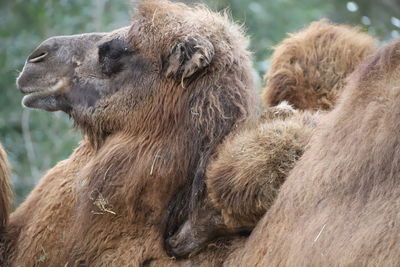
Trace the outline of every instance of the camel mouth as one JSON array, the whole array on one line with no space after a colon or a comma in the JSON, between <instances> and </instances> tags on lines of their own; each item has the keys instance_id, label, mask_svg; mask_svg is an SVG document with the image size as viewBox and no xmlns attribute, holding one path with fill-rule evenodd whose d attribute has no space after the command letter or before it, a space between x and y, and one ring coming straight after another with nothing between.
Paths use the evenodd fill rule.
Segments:
<instances>
[{"instance_id":1,"label":"camel mouth","mask_svg":"<svg viewBox=\"0 0 400 267\"><path fill-rule=\"evenodd\" d=\"M40 98L44 98L52 94L52 92L50 92L47 90L37 90L39 91L35 91L27 93L25 93L27 94L23 97L22 102L23 107L28 108L37 108L32 105L33 101Z\"/></svg>"},{"instance_id":2,"label":"camel mouth","mask_svg":"<svg viewBox=\"0 0 400 267\"><path fill-rule=\"evenodd\" d=\"M25 94L25 97L32 95L39 95L44 94L46 95L50 93L54 93L65 87L67 84L65 80L66 79L59 79L54 85L43 89L44 88L34 88L27 86L29 87L21 87L19 88L22 93Z\"/></svg>"},{"instance_id":3,"label":"camel mouth","mask_svg":"<svg viewBox=\"0 0 400 267\"><path fill-rule=\"evenodd\" d=\"M43 109L49 111L56 111L61 109L59 104L57 100L61 94L60 93L65 87L66 89L67 84L66 80L63 78L56 82L53 86L48 87L44 89L40 88L24 87L19 88L21 92L25 95L22 100L22 106L26 108L39 109Z\"/></svg>"}]
</instances>

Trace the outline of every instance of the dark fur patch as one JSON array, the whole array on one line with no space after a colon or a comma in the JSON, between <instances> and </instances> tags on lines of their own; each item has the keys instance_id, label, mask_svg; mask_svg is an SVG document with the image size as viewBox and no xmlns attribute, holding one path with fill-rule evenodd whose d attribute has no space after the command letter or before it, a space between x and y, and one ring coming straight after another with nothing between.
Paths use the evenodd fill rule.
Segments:
<instances>
[{"instance_id":1,"label":"dark fur patch","mask_svg":"<svg viewBox=\"0 0 400 267\"><path fill-rule=\"evenodd\" d=\"M98 53L99 57L99 61L101 65L102 71L105 75L110 76L121 71L124 65L123 58L133 53L133 52L128 46L125 42L119 39L113 39L98 46L99 50Z\"/></svg>"},{"instance_id":2,"label":"dark fur patch","mask_svg":"<svg viewBox=\"0 0 400 267\"><path fill-rule=\"evenodd\" d=\"M215 53L214 48L210 41L204 38L198 37L187 37L184 41L178 44L173 48L172 52L169 56L167 62L166 77L173 77L178 80L189 78L193 75L199 76L206 67L210 65Z\"/></svg>"}]
</instances>

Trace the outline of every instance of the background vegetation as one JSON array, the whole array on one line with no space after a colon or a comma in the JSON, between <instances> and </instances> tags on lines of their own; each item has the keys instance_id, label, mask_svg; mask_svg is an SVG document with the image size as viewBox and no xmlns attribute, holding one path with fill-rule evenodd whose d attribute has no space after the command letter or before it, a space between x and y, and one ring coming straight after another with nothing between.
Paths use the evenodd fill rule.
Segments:
<instances>
[{"instance_id":1,"label":"background vegetation","mask_svg":"<svg viewBox=\"0 0 400 267\"><path fill-rule=\"evenodd\" d=\"M72 123L65 114L22 109L20 102L22 97L15 86L15 79L22 68L26 57L42 41L51 36L97 31L107 31L129 24L130 8L136 4L127 0L0 0L0 140L6 148L12 165L12 177L17 203L21 202L44 173L57 162L67 157L80 140L80 133L71 129ZM251 49L254 53L254 65L259 78L268 70L268 58L271 53L271 47L281 41L287 33L299 30L311 21L326 17L336 22L359 25L384 42L400 36L400 2L396 0L355 0L351 2L344 0L327 1L323 0L206 0L202 1L181 1L191 3L204 2L215 10L229 9L235 21L244 25L251 38Z\"/></svg>"}]
</instances>

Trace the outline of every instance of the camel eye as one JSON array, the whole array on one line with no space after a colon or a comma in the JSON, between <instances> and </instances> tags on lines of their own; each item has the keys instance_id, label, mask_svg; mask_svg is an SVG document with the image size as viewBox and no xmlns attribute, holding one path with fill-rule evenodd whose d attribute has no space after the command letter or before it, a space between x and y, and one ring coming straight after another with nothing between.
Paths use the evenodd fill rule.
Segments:
<instances>
[{"instance_id":1,"label":"camel eye","mask_svg":"<svg viewBox=\"0 0 400 267\"><path fill-rule=\"evenodd\" d=\"M119 39L113 39L102 44L98 46L98 50L99 62L101 66L102 72L108 76L110 76L117 73L123 69L124 62L123 58L124 58L132 53L131 49L128 48L127 44L123 41Z\"/></svg>"}]
</instances>

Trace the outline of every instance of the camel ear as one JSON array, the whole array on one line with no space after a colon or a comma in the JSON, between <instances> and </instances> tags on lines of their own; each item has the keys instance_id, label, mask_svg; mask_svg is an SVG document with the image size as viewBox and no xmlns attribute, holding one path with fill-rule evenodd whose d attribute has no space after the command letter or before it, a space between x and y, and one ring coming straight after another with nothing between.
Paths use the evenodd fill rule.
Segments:
<instances>
[{"instance_id":1,"label":"camel ear","mask_svg":"<svg viewBox=\"0 0 400 267\"><path fill-rule=\"evenodd\" d=\"M182 80L186 79L190 77L194 74L204 69L209 66L211 62L214 55L214 47L210 41L204 38L200 37L186 37L182 42L175 45L169 57L166 72L166 77L173 77L178 80Z\"/></svg>"}]
</instances>

